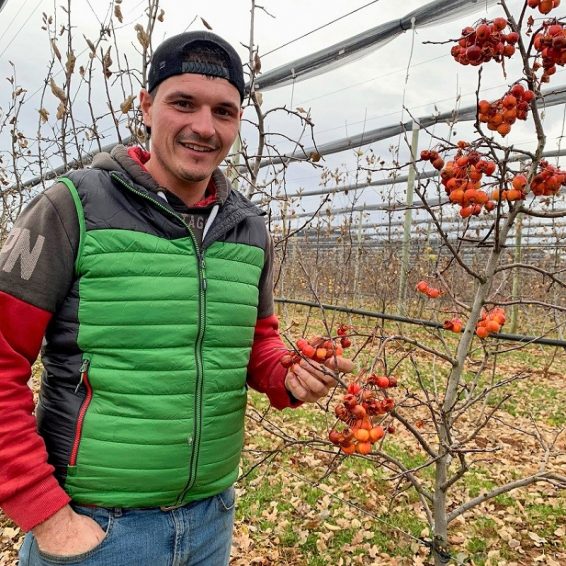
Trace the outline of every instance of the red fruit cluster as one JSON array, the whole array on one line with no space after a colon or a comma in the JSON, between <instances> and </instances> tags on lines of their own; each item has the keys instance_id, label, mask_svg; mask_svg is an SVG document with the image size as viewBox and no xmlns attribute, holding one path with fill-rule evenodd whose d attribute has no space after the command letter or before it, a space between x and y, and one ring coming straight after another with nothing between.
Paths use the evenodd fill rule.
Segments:
<instances>
[{"instance_id":1,"label":"red fruit cluster","mask_svg":"<svg viewBox=\"0 0 566 566\"><path fill-rule=\"evenodd\" d=\"M442 295L442 291L440 289L431 287L426 281L422 280L417 283L416 288L417 291L422 293L433 299L440 297Z\"/></svg>"},{"instance_id":2,"label":"red fruit cluster","mask_svg":"<svg viewBox=\"0 0 566 566\"><path fill-rule=\"evenodd\" d=\"M460 216L466 218L472 215L478 215L484 207L488 211L495 209L495 204L489 200L488 194L481 189L481 182L484 175L492 175L496 169L496 163L483 159L478 151L468 149L466 142L459 142L459 149L452 161L448 161L440 174L442 183L451 203L460 205Z\"/></svg>"},{"instance_id":3,"label":"red fruit cluster","mask_svg":"<svg viewBox=\"0 0 566 566\"><path fill-rule=\"evenodd\" d=\"M302 358L310 359L322 363L335 356L342 356L344 347L341 345L336 345L332 339L324 338L320 336L315 336L309 339L301 338L296 341L296 351L290 351L281 358L280 362L286 369L295 364L300 362Z\"/></svg>"},{"instance_id":4,"label":"red fruit cluster","mask_svg":"<svg viewBox=\"0 0 566 566\"><path fill-rule=\"evenodd\" d=\"M483 310L481 318L476 325L476 335L481 338L485 338L494 333L498 333L501 329L501 328L505 323L506 318L504 310L499 307L495 307L489 312Z\"/></svg>"},{"instance_id":5,"label":"red fruit cluster","mask_svg":"<svg viewBox=\"0 0 566 566\"><path fill-rule=\"evenodd\" d=\"M528 114L530 102L536 97L533 91L525 89L520 83L516 83L511 88L504 96L491 103L486 100L480 100L478 106L478 118L480 122L486 123L489 130L496 131L502 136L506 136L517 119L526 121Z\"/></svg>"},{"instance_id":6,"label":"red fruit cluster","mask_svg":"<svg viewBox=\"0 0 566 566\"><path fill-rule=\"evenodd\" d=\"M426 161L430 161L434 168L438 170L442 169L444 165L444 161L440 155L436 150L423 150L420 155L421 159Z\"/></svg>"},{"instance_id":7,"label":"red fruit cluster","mask_svg":"<svg viewBox=\"0 0 566 566\"><path fill-rule=\"evenodd\" d=\"M386 389L398 386L397 378L393 376L377 375L379 374L372 373L366 380L366 382L369 386L376 387L380 389ZM384 401L391 402L387 397Z\"/></svg>"},{"instance_id":8,"label":"red fruit cluster","mask_svg":"<svg viewBox=\"0 0 566 566\"><path fill-rule=\"evenodd\" d=\"M504 18L499 17L491 21L483 19L474 27L469 26L462 30L462 36L456 45L452 47L451 53L457 62L464 65L472 65L476 66L494 60L500 63L504 57L511 57L515 52L515 45L519 39L519 34L511 30L507 35L504 31L509 22Z\"/></svg>"},{"instance_id":9,"label":"red fruit cluster","mask_svg":"<svg viewBox=\"0 0 566 566\"><path fill-rule=\"evenodd\" d=\"M533 43L534 48L540 53L542 60L543 74L541 78L541 82L549 82L550 76L556 73L556 65L562 66L566 65L566 31L564 23L559 22L556 20L550 20L543 23L542 30L534 36Z\"/></svg>"},{"instance_id":10,"label":"red fruit cluster","mask_svg":"<svg viewBox=\"0 0 566 566\"><path fill-rule=\"evenodd\" d=\"M340 324L337 330L337 333L340 338L341 347L345 349L351 346L351 341L349 337L348 338L348 333L352 331L353 329L350 325Z\"/></svg>"},{"instance_id":11,"label":"red fruit cluster","mask_svg":"<svg viewBox=\"0 0 566 566\"><path fill-rule=\"evenodd\" d=\"M527 178L523 174L518 174L513 179L510 188L502 190L498 188L494 189L490 197L495 201L506 201L511 202L524 199L526 195Z\"/></svg>"},{"instance_id":12,"label":"red fruit cluster","mask_svg":"<svg viewBox=\"0 0 566 566\"><path fill-rule=\"evenodd\" d=\"M539 12L543 14L547 14L554 8L558 7L560 4L560 0L528 0L528 6L532 8L538 8Z\"/></svg>"},{"instance_id":13,"label":"red fruit cluster","mask_svg":"<svg viewBox=\"0 0 566 566\"><path fill-rule=\"evenodd\" d=\"M338 419L347 425L342 431L334 428L329 432L329 440L334 444L340 447L344 453L349 454L356 452L360 454L367 454L371 452L373 444L382 439L386 432L393 433L395 429L391 426L386 429L380 424L375 424L372 419L385 415L394 409L395 404L393 398L386 396L380 399L380 390L396 386L398 381L392 376L378 376L372 373L362 385L355 383L350 384L347 391L335 409L335 413Z\"/></svg>"},{"instance_id":14,"label":"red fruit cluster","mask_svg":"<svg viewBox=\"0 0 566 566\"><path fill-rule=\"evenodd\" d=\"M462 332L463 327L463 323L461 319L457 318L452 318L454 319L444 321L443 325L443 329L458 333Z\"/></svg>"},{"instance_id":15,"label":"red fruit cluster","mask_svg":"<svg viewBox=\"0 0 566 566\"><path fill-rule=\"evenodd\" d=\"M563 171L543 160L539 163L540 171L534 177L531 182L530 189L535 196L555 196L560 190L561 186L566 185L566 171Z\"/></svg>"}]
</instances>

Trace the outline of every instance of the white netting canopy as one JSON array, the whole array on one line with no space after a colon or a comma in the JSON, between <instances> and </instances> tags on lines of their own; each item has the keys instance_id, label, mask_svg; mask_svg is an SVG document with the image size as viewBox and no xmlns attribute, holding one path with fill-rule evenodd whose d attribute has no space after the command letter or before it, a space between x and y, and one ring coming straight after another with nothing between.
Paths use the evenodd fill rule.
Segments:
<instances>
[{"instance_id":1,"label":"white netting canopy","mask_svg":"<svg viewBox=\"0 0 566 566\"><path fill-rule=\"evenodd\" d=\"M261 90L267 90L316 76L351 62L364 56L377 49L409 29L436 25L460 18L479 9L496 3L496 0L436 0L414 10L403 17L380 25L314 53L291 62L265 73L260 77L256 79L255 88Z\"/></svg>"}]
</instances>

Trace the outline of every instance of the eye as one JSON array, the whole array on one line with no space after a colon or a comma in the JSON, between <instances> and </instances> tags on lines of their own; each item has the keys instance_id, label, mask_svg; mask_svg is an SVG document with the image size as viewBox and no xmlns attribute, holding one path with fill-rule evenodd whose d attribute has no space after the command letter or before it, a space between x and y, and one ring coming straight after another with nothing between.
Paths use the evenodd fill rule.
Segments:
<instances>
[{"instance_id":1,"label":"eye","mask_svg":"<svg viewBox=\"0 0 566 566\"><path fill-rule=\"evenodd\" d=\"M220 107L216 109L216 114L217 114L222 117L231 118L235 115L235 111L229 108L225 107Z\"/></svg>"},{"instance_id":2,"label":"eye","mask_svg":"<svg viewBox=\"0 0 566 566\"><path fill-rule=\"evenodd\" d=\"M183 110L187 110L191 108L192 108L192 104L189 100L183 99L180 99L172 101L172 106L176 107L178 109Z\"/></svg>"}]
</instances>

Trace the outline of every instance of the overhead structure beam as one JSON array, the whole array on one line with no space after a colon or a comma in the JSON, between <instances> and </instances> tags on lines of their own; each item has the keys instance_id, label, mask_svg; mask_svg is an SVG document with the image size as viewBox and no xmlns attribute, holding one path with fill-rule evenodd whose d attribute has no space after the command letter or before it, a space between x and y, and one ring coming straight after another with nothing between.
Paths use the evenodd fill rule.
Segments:
<instances>
[{"instance_id":1,"label":"overhead structure beam","mask_svg":"<svg viewBox=\"0 0 566 566\"><path fill-rule=\"evenodd\" d=\"M310 155L314 152L322 156L329 155L364 146L405 133L410 132L415 120L421 128L426 128L442 122L451 123L475 120L477 112L477 104L462 108L421 118L368 131L314 147L307 148L290 154L263 159L260 163L260 168L277 164L308 161ZM543 95L545 108L566 103L566 90L560 88L546 91Z\"/></svg>"},{"instance_id":2,"label":"overhead structure beam","mask_svg":"<svg viewBox=\"0 0 566 566\"><path fill-rule=\"evenodd\" d=\"M414 27L419 28L446 22L486 8L489 5L495 4L496 0L436 0L410 12L403 17L379 25L340 42L276 68L256 78L254 85L257 90L268 90L316 76L347 64L362 57L379 48L399 35ZM250 83L245 86L249 91Z\"/></svg>"},{"instance_id":3,"label":"overhead structure beam","mask_svg":"<svg viewBox=\"0 0 566 566\"><path fill-rule=\"evenodd\" d=\"M318 189L306 190L300 190L297 192L284 195L289 198L301 198L313 196L325 196L331 194L361 190L370 187L387 186L389 187L396 184L406 183L409 179L408 175L400 175L398 176L388 177L372 181L352 184L342 185L334 187L323 187ZM440 172L436 170L418 171L418 179L421 181L430 178L438 177ZM566 149L560 150L551 150L543 152L542 158L560 157L566 155ZM509 161L513 162L525 160L524 154L511 154ZM261 199L252 197L253 202L260 205L265 204L265 199L261 194Z\"/></svg>"}]
</instances>

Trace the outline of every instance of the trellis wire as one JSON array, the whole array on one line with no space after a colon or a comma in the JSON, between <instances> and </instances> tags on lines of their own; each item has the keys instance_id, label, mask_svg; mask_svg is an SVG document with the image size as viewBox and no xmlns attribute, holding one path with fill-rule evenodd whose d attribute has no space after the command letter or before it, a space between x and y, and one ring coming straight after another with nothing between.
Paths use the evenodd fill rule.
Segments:
<instances>
[{"instance_id":1,"label":"trellis wire","mask_svg":"<svg viewBox=\"0 0 566 566\"><path fill-rule=\"evenodd\" d=\"M423 319L419 319L403 316L347 307L286 298L285 297L275 298L275 302L285 304L292 304L304 306L311 308L320 308L327 310L387 320L444 330L442 323L432 321ZM529 344L538 344L548 346L561 347L566 348L566 341L557 339L547 338L543 336L539 337L502 333L490 334L490 338Z\"/></svg>"}]
</instances>

